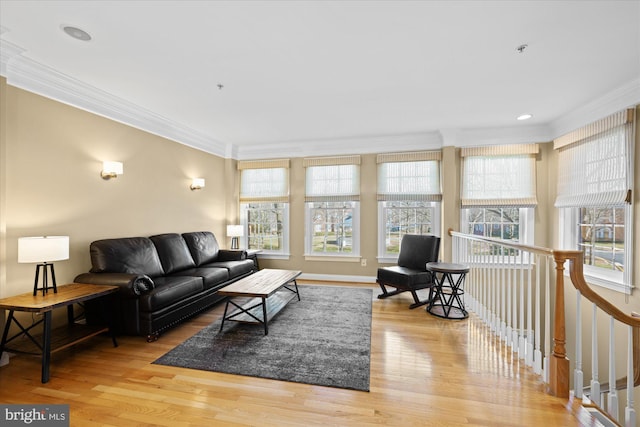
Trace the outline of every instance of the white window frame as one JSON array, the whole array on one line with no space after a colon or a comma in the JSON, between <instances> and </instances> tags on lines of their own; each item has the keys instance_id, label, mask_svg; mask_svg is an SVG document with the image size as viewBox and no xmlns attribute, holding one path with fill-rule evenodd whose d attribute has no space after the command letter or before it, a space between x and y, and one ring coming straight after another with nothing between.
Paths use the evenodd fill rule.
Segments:
<instances>
[{"instance_id":1,"label":"white window frame","mask_svg":"<svg viewBox=\"0 0 640 427\"><path fill-rule=\"evenodd\" d=\"M311 211L311 205L315 202L305 202L305 260L310 261L328 261L351 262L360 262L360 203L356 201L352 201L353 205L352 226L352 251L349 253L327 253L313 252L312 243L313 245L313 238L311 234L313 230Z\"/></svg>"},{"instance_id":2,"label":"white window frame","mask_svg":"<svg viewBox=\"0 0 640 427\"><path fill-rule=\"evenodd\" d=\"M631 266L633 261L633 229L630 225L633 217L633 210L632 205L625 205L625 255L624 259L625 265L624 272L617 271L589 265L583 265L583 275L588 283L612 290L630 295L633 289L631 279L632 269L628 266ZM560 208L559 224L561 240L560 245L562 249L569 250L579 250L578 245L578 238L579 208ZM569 276L568 266L565 266L565 275Z\"/></svg>"},{"instance_id":3,"label":"white window frame","mask_svg":"<svg viewBox=\"0 0 640 427\"><path fill-rule=\"evenodd\" d=\"M535 208L531 207L523 207L509 206L507 208L519 208L519 239L517 242L524 245L533 245L534 241ZM497 256L491 257L487 256L483 256L483 263L499 265L510 265L514 263L512 262L505 263L503 256ZM471 207L461 209L461 229L466 234L469 226L468 217L468 210L473 208ZM523 263L528 264L528 253L525 253L525 258L523 259L519 256L515 256L515 261L519 264ZM491 206L476 206L475 208L491 208ZM521 255L524 252L520 251Z\"/></svg>"},{"instance_id":4,"label":"white window frame","mask_svg":"<svg viewBox=\"0 0 640 427\"><path fill-rule=\"evenodd\" d=\"M579 174L584 171L581 163L570 165L563 170L559 170L557 207L559 212L559 245L565 250L578 250L579 207L609 206L621 204L621 199L630 195L634 189L635 163L634 165L635 133L634 109L628 109L617 112L560 137L554 140L554 150L567 148L571 149L573 144L583 144L592 141L596 142L600 136L609 137L617 132L625 133L625 155L620 157L625 159L626 177L613 174L617 181L614 190L598 185L610 178L609 173L601 180L586 181L589 184L593 184L594 190L585 191L583 184L585 177ZM625 242L624 273L612 270L583 264L583 273L586 281L590 284L620 292L628 295L632 294L634 288L633 283L634 212L633 203L624 203L625 227ZM586 157L568 160L575 162L587 160L596 165L599 158L594 162L588 150L577 151ZM565 267L565 274L569 276L569 269ZM620 185L622 179L627 181ZM571 175L577 173L577 178ZM615 167L614 171L621 171ZM562 172L568 174L563 177Z\"/></svg>"},{"instance_id":5,"label":"white window frame","mask_svg":"<svg viewBox=\"0 0 640 427\"><path fill-rule=\"evenodd\" d=\"M387 224L386 209L384 206L385 201L378 201L378 254L377 258L379 263L397 263L397 261L399 254L395 253L386 252L386 228ZM431 234L440 237L441 217L441 202L427 202L433 206L429 207L433 210L432 217L432 230Z\"/></svg>"},{"instance_id":6,"label":"white window frame","mask_svg":"<svg viewBox=\"0 0 640 427\"><path fill-rule=\"evenodd\" d=\"M289 159L269 159L265 160L239 161L237 166L240 173L240 197L239 210L240 222L245 232L241 239L244 248L248 248L248 204L253 203L279 203L283 205L282 244L281 249L276 251L272 250L260 249L260 257L267 259L289 259L290 255L289 236L290 231L289 214L290 205L289 198ZM246 182L242 182L246 172L252 178ZM267 175L260 176L260 170L264 170ZM251 171L256 171L258 175L254 174ZM274 180L274 176L279 178Z\"/></svg>"},{"instance_id":7,"label":"white window frame","mask_svg":"<svg viewBox=\"0 0 640 427\"><path fill-rule=\"evenodd\" d=\"M289 237L289 219L290 203L286 202L274 202L283 205L282 246L280 250L274 250L260 249L260 258L269 259L284 259L288 260L290 258ZM241 224L244 230L248 230L248 205L251 203L240 203L240 214ZM244 248L248 248L248 240L249 238L248 233L241 237L242 244ZM257 201L252 203L275 203L273 202Z\"/></svg>"}]
</instances>

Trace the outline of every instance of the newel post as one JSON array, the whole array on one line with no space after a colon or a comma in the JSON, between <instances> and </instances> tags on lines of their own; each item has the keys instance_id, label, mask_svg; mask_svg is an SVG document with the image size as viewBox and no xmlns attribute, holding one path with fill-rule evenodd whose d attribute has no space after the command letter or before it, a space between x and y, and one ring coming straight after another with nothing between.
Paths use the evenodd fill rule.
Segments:
<instances>
[{"instance_id":1,"label":"newel post","mask_svg":"<svg viewBox=\"0 0 640 427\"><path fill-rule=\"evenodd\" d=\"M555 251L554 258L556 265L556 283L554 315L553 350L549 365L549 393L558 397L569 398L570 369L570 363L566 355L565 305L564 300L564 263L567 258L565 254Z\"/></svg>"}]
</instances>

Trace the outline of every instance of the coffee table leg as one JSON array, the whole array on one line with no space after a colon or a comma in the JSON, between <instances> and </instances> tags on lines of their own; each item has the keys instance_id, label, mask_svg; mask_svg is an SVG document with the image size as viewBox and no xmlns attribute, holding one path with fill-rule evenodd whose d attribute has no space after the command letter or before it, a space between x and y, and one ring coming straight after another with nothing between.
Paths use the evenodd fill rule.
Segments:
<instances>
[{"instance_id":1,"label":"coffee table leg","mask_svg":"<svg viewBox=\"0 0 640 427\"><path fill-rule=\"evenodd\" d=\"M262 297L262 301L263 317L263 321L264 325L265 335L268 335L268 328L267 315L266 302L266 298L264 297Z\"/></svg>"},{"instance_id":2,"label":"coffee table leg","mask_svg":"<svg viewBox=\"0 0 640 427\"><path fill-rule=\"evenodd\" d=\"M227 315L228 306L229 304L229 300L227 299L223 316L221 323L220 329L220 333L223 329L224 323L226 319Z\"/></svg>"}]
</instances>

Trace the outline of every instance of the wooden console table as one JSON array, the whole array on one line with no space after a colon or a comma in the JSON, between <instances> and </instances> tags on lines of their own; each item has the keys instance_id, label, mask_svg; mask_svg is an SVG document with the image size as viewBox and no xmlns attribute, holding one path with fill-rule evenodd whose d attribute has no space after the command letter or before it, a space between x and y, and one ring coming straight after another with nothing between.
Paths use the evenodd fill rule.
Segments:
<instances>
[{"instance_id":1,"label":"wooden console table","mask_svg":"<svg viewBox=\"0 0 640 427\"><path fill-rule=\"evenodd\" d=\"M4 350L30 354L42 354L42 369L41 380L43 384L49 381L50 373L49 367L52 349L52 311L57 308L67 307L68 327L61 335L66 335L66 339L56 344L54 351L63 349L83 340L109 330L109 328L100 326L92 327L75 323L73 312L73 304L105 296L118 291L118 286L94 285L73 283L57 287L57 293L51 292L44 295L40 294L34 296L31 292L10 297L0 299L0 309L10 310L0 344L0 356ZM42 314L43 318L26 328L21 325L14 315L15 311L28 312ZM8 348L7 344L16 338L24 335L30 340L16 348ZM28 331L41 323L44 324L41 342ZM13 322L21 331L8 339L9 329ZM111 335L114 347L117 347L117 342L112 330Z\"/></svg>"}]
</instances>

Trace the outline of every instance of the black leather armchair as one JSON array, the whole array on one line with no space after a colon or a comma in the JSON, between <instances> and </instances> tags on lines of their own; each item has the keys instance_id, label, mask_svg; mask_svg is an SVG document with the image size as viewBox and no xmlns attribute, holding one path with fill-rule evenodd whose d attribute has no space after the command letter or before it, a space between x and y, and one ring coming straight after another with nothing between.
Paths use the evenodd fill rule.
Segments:
<instances>
[{"instance_id":1,"label":"black leather armchair","mask_svg":"<svg viewBox=\"0 0 640 427\"><path fill-rule=\"evenodd\" d=\"M378 295L379 299L385 298L405 292L411 292L415 303L409 305L411 309L427 304L433 295L430 289L429 299L420 301L416 291L432 287L434 283L432 273L426 270L426 263L438 261L440 238L432 235L413 235L407 234L402 237L398 261L398 265L378 268L377 275L377 282L381 288L383 293ZM396 288L391 292L387 290L386 286Z\"/></svg>"}]
</instances>

